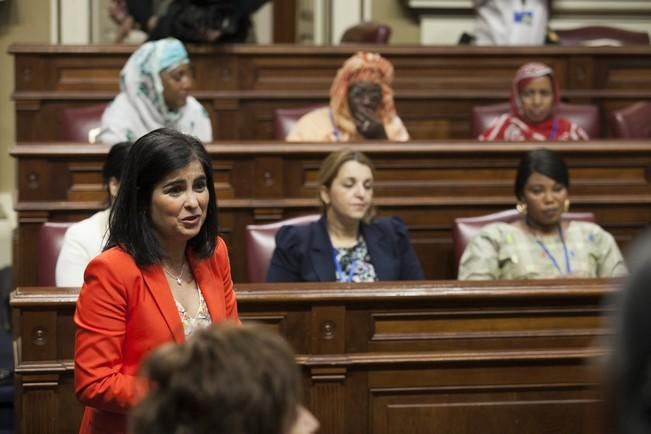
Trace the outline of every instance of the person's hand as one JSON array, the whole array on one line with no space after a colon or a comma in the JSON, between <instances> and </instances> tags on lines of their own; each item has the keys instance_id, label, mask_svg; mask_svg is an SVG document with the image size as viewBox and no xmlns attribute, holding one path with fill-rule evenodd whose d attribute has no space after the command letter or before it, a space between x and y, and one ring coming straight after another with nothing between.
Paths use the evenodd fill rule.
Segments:
<instances>
[{"instance_id":1,"label":"person's hand","mask_svg":"<svg viewBox=\"0 0 651 434\"><path fill-rule=\"evenodd\" d=\"M362 106L355 108L352 114L356 128L360 135L367 139L388 139L382 122L374 112Z\"/></svg>"}]
</instances>

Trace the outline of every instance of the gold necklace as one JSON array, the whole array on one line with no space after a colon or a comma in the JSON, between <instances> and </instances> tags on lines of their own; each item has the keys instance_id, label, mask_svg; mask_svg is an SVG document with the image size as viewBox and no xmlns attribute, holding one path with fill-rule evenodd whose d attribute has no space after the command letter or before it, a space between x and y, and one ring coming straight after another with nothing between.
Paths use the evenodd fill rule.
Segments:
<instances>
[{"instance_id":1,"label":"gold necklace","mask_svg":"<svg viewBox=\"0 0 651 434\"><path fill-rule=\"evenodd\" d=\"M186 263L184 262L181 268L181 272L177 275L175 275L167 270L167 267L163 264L162 268L166 274L176 281L177 285L180 286L182 285L182 277L184 273Z\"/></svg>"}]
</instances>

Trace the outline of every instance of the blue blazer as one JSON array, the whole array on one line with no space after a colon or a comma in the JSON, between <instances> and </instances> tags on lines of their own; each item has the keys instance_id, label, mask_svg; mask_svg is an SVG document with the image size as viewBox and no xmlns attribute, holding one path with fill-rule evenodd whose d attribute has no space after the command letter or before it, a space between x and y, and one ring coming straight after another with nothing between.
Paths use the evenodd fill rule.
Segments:
<instances>
[{"instance_id":1,"label":"blue blazer","mask_svg":"<svg viewBox=\"0 0 651 434\"><path fill-rule=\"evenodd\" d=\"M283 226L276 235L276 247L273 254L266 278L267 282L335 281L336 277L332 245L327 231L326 218L323 217L316 222L298 226ZM369 224L361 223L360 230L367 246L369 255L379 280L423 280L424 276L420 263L410 243L406 226L398 217L378 218Z\"/></svg>"}]
</instances>

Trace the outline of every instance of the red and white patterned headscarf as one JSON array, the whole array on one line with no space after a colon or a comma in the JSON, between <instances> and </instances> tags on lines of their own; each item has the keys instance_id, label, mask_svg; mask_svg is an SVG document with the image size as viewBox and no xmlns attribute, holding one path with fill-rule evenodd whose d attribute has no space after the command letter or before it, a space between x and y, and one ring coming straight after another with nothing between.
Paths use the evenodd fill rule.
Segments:
<instances>
[{"instance_id":1,"label":"red and white patterned headscarf","mask_svg":"<svg viewBox=\"0 0 651 434\"><path fill-rule=\"evenodd\" d=\"M553 74L553 70L545 64L532 62L524 65L519 68L512 82L512 88L510 101L512 114L516 116L525 122L527 122L522 105L520 97L522 91L527 84L533 79L546 76L550 78L552 84L553 96L553 104L550 112L550 116L555 113L557 107L560 102L560 94L557 82Z\"/></svg>"}]
</instances>

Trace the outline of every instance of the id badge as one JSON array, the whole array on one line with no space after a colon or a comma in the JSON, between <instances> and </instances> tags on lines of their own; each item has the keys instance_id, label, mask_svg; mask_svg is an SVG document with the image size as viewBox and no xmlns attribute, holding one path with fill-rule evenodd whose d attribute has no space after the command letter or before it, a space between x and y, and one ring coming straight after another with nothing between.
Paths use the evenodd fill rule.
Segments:
<instances>
[{"instance_id":1,"label":"id badge","mask_svg":"<svg viewBox=\"0 0 651 434\"><path fill-rule=\"evenodd\" d=\"M521 11L515 11L514 14L514 22L516 23L530 26L533 22L533 11L531 10L523 10Z\"/></svg>"}]
</instances>

